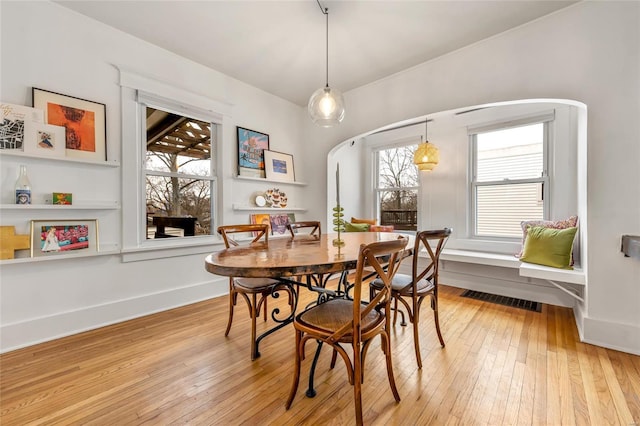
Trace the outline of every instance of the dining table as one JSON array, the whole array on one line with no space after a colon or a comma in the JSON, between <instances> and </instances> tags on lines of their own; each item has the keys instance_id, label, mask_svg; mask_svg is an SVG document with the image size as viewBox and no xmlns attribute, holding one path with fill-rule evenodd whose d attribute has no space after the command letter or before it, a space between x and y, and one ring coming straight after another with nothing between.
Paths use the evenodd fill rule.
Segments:
<instances>
[{"instance_id":1,"label":"dining table","mask_svg":"<svg viewBox=\"0 0 640 426\"><path fill-rule=\"evenodd\" d=\"M281 292L286 292L291 299L291 311L282 318L279 308L275 308L270 315L276 325L256 338L255 355L256 360L260 355L258 348L260 341L269 335L293 322L298 306L298 290L302 286L318 294L316 303L321 303L331 297L348 297L349 284L347 280L348 271L356 269L360 246L375 242L393 240L402 236L410 239L405 252L406 257L412 254L413 236L391 232L349 232L339 234L343 244L333 243L338 237L338 233L328 233L319 235L299 234L292 236L272 237L267 240L228 248L207 255L205 259L205 269L212 274L230 277L257 278L271 278L279 281L272 291L272 296L278 298ZM339 277L337 289L327 289L327 282L334 277ZM312 370L307 396L314 397ZM313 364L315 366L320 350L319 345Z\"/></svg>"}]
</instances>

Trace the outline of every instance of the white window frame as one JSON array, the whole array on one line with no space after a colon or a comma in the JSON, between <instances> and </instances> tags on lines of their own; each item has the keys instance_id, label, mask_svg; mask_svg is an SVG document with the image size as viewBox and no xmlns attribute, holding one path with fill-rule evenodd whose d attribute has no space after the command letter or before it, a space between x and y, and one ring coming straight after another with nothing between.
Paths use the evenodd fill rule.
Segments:
<instances>
[{"instance_id":1,"label":"white window frame","mask_svg":"<svg viewBox=\"0 0 640 426\"><path fill-rule=\"evenodd\" d=\"M231 106L173 86L162 82L120 69L120 80L122 104L122 243L122 260L126 262L205 253L211 252L211 244L223 244L219 235L209 235L180 238L146 239L146 201L145 178L146 136L146 105L153 107L215 124L215 135L212 127L212 204L212 230L222 214L222 205L219 170L221 170L220 150L225 124L225 117L229 116Z\"/></svg>"},{"instance_id":2,"label":"white window frame","mask_svg":"<svg viewBox=\"0 0 640 426\"><path fill-rule=\"evenodd\" d=\"M409 141L405 140L376 146L372 149L372 171L373 191L374 195L373 206L377 221L381 224L381 213L380 209L381 205L380 200L381 192L390 191L415 190L417 193L417 197L418 223L420 223L420 211L419 211L421 195L420 185L419 184L420 176L418 173L418 185L411 187L388 187L384 188L380 187L379 176L379 155L380 151L396 148L398 148L420 144L413 138ZM415 231L401 231L404 233L415 233Z\"/></svg>"},{"instance_id":3,"label":"white window frame","mask_svg":"<svg viewBox=\"0 0 640 426\"><path fill-rule=\"evenodd\" d=\"M545 114L543 115L496 123L490 125L468 128L470 147L469 176L470 176L469 191L470 201L469 216L470 238L474 240L488 240L495 241L516 242L521 240L521 236L510 237L481 235L476 234L477 217L476 208L476 191L478 187L521 184L528 183L540 183L542 187L543 211L543 220L548 220L551 209L549 166L551 161L552 131L554 114ZM537 178L519 179L508 179L496 181L477 182L477 134L531 125L543 123L543 175Z\"/></svg>"}]
</instances>

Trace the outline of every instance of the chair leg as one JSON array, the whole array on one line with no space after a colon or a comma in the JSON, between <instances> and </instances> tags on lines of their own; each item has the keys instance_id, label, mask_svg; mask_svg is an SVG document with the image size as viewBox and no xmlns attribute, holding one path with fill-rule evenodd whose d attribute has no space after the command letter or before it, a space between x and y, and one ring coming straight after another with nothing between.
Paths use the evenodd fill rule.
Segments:
<instances>
[{"instance_id":1,"label":"chair leg","mask_svg":"<svg viewBox=\"0 0 640 426\"><path fill-rule=\"evenodd\" d=\"M334 348L333 350L332 357L330 365L330 369L333 369L335 366L337 358L337 352Z\"/></svg>"},{"instance_id":2,"label":"chair leg","mask_svg":"<svg viewBox=\"0 0 640 426\"><path fill-rule=\"evenodd\" d=\"M255 360L260 355L257 348L256 335L256 324L259 313L257 310L257 298L255 292L251 296L251 305L250 309L251 323L251 360Z\"/></svg>"},{"instance_id":3,"label":"chair leg","mask_svg":"<svg viewBox=\"0 0 640 426\"><path fill-rule=\"evenodd\" d=\"M294 378L289 396L286 403L286 409L289 409L296 394L299 383L300 374L301 358L301 354L302 348L300 347L301 337L301 332L296 330L295 337L295 344L296 348L295 353Z\"/></svg>"},{"instance_id":4,"label":"chair leg","mask_svg":"<svg viewBox=\"0 0 640 426\"><path fill-rule=\"evenodd\" d=\"M359 348L355 345L353 346L354 352L354 372L353 377L354 395L356 422L357 426L363 425L362 400L361 390L362 386L362 371L361 356Z\"/></svg>"},{"instance_id":5,"label":"chair leg","mask_svg":"<svg viewBox=\"0 0 640 426\"><path fill-rule=\"evenodd\" d=\"M394 377L392 362L391 350L390 339L388 332L386 332L382 334L381 333L382 343L384 345L387 370L389 383L396 402L400 402L400 397L396 385Z\"/></svg>"},{"instance_id":6,"label":"chair leg","mask_svg":"<svg viewBox=\"0 0 640 426\"><path fill-rule=\"evenodd\" d=\"M230 288L229 301L229 316L227 325L225 333L225 336L228 336L232 324L234 311L234 307L236 303L237 299L236 294L233 290L234 289Z\"/></svg>"},{"instance_id":7,"label":"chair leg","mask_svg":"<svg viewBox=\"0 0 640 426\"><path fill-rule=\"evenodd\" d=\"M445 343L442 336L439 323L438 307L437 296L433 296L435 297L432 297L432 306L434 313L434 317L436 330L440 343L443 348L445 347Z\"/></svg>"},{"instance_id":8,"label":"chair leg","mask_svg":"<svg viewBox=\"0 0 640 426\"><path fill-rule=\"evenodd\" d=\"M416 297L413 297L413 313L412 317L414 340L414 346L417 363L419 369L423 368L422 367L421 356L419 340L419 327L420 305L421 305Z\"/></svg>"}]
</instances>

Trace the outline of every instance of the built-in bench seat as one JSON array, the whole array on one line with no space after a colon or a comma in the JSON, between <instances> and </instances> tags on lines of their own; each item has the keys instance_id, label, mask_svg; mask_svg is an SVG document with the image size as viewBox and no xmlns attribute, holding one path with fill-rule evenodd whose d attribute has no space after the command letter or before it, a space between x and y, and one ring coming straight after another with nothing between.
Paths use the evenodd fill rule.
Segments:
<instances>
[{"instance_id":1,"label":"built-in bench seat","mask_svg":"<svg viewBox=\"0 0 640 426\"><path fill-rule=\"evenodd\" d=\"M457 249L444 249L441 254L440 261L446 261L459 262L507 268L519 269L519 276L540 279L546 281L580 301L585 301L582 297L576 293L572 287L567 288L564 284L570 284L584 286L586 282L584 271L579 266L575 265L573 270L556 268L523 262L513 255Z\"/></svg>"}]
</instances>

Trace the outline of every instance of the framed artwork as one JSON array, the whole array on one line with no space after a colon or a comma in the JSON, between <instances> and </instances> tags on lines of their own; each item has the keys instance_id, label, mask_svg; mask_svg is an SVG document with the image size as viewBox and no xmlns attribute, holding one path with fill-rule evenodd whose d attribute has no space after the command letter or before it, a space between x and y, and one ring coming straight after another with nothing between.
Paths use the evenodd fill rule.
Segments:
<instances>
[{"instance_id":1,"label":"framed artwork","mask_svg":"<svg viewBox=\"0 0 640 426\"><path fill-rule=\"evenodd\" d=\"M287 227L290 219L288 214L271 214L270 216L272 235L282 235L288 232Z\"/></svg>"},{"instance_id":2,"label":"framed artwork","mask_svg":"<svg viewBox=\"0 0 640 426\"><path fill-rule=\"evenodd\" d=\"M240 127L237 127L238 159L238 176L258 177L265 178L265 164L263 151L269 148L269 136L266 134Z\"/></svg>"},{"instance_id":3,"label":"framed artwork","mask_svg":"<svg viewBox=\"0 0 640 426\"><path fill-rule=\"evenodd\" d=\"M24 106L4 103L0 103L0 149L19 150L23 150L24 134L24 129L25 123L33 122L36 123L44 123L44 114L43 110Z\"/></svg>"},{"instance_id":4,"label":"framed artwork","mask_svg":"<svg viewBox=\"0 0 640 426\"><path fill-rule=\"evenodd\" d=\"M78 255L84 255L98 252L98 223L96 219L76 219L72 220L31 220L31 257L37 257L67 255L73 254Z\"/></svg>"},{"instance_id":5,"label":"framed artwork","mask_svg":"<svg viewBox=\"0 0 640 426\"><path fill-rule=\"evenodd\" d=\"M65 127L26 121L24 125L24 152L27 153L52 157L64 157L66 152Z\"/></svg>"},{"instance_id":6,"label":"framed artwork","mask_svg":"<svg viewBox=\"0 0 640 426\"><path fill-rule=\"evenodd\" d=\"M33 106L44 111L44 117L47 124L65 127L65 136L66 156L96 161L106 161L106 109L105 104L99 103L39 89L33 87Z\"/></svg>"},{"instance_id":7,"label":"framed artwork","mask_svg":"<svg viewBox=\"0 0 640 426\"><path fill-rule=\"evenodd\" d=\"M292 155L268 150L264 150L264 155L266 178L270 180L288 182L295 182L295 177L293 159Z\"/></svg>"},{"instance_id":8,"label":"framed artwork","mask_svg":"<svg viewBox=\"0 0 640 426\"><path fill-rule=\"evenodd\" d=\"M271 226L270 219L270 215L268 214L251 214L250 217L250 223L253 224L265 224ZM258 232L253 232L253 237L257 236ZM270 228L270 233L272 233L271 230Z\"/></svg>"}]
</instances>

